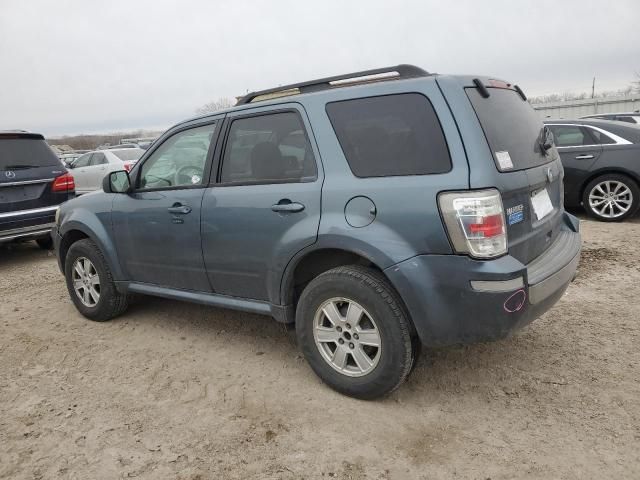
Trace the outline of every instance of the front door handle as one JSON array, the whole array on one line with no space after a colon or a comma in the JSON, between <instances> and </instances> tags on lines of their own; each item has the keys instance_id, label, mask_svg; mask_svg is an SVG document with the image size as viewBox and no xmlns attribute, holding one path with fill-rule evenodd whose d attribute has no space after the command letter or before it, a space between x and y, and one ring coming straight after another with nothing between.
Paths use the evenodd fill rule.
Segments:
<instances>
[{"instance_id":1,"label":"front door handle","mask_svg":"<svg viewBox=\"0 0 640 480\"><path fill-rule=\"evenodd\" d=\"M304 211L305 207L302 203L292 202L287 199L283 199L276 204L272 205L271 210L275 212L281 212L294 213Z\"/></svg>"},{"instance_id":2,"label":"front door handle","mask_svg":"<svg viewBox=\"0 0 640 480\"><path fill-rule=\"evenodd\" d=\"M180 204L181 203L177 203L170 207L169 206L168 211L173 214L189 214L192 210L191 206Z\"/></svg>"},{"instance_id":3,"label":"front door handle","mask_svg":"<svg viewBox=\"0 0 640 480\"><path fill-rule=\"evenodd\" d=\"M575 159L582 160L589 159L593 159L594 157L595 156L590 154L587 154L583 155L579 155L575 157Z\"/></svg>"}]
</instances>

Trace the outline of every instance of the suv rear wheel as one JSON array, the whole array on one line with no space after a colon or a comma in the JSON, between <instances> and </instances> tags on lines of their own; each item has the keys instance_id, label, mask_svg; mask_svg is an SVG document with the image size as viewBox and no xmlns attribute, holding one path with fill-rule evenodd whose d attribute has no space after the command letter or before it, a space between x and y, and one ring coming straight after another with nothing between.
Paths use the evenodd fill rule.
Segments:
<instances>
[{"instance_id":1,"label":"suv rear wheel","mask_svg":"<svg viewBox=\"0 0 640 480\"><path fill-rule=\"evenodd\" d=\"M619 174L606 174L593 179L586 187L583 196L583 205L589 215L599 220L609 222L621 221L631 216L637 211L640 204L640 190L635 182L627 176Z\"/></svg>"},{"instance_id":2,"label":"suv rear wheel","mask_svg":"<svg viewBox=\"0 0 640 480\"><path fill-rule=\"evenodd\" d=\"M374 270L359 266L347 266L332 269L320 275L308 284L301 295L296 312L296 328L299 344L310 366L323 381L339 392L361 399L372 399L388 394L401 385L408 375L415 360L410 322L396 293L383 276Z\"/></svg>"},{"instance_id":3,"label":"suv rear wheel","mask_svg":"<svg viewBox=\"0 0 640 480\"><path fill-rule=\"evenodd\" d=\"M118 292L113 281L109 267L101 252L94 242L89 239L83 239L73 244L68 251L65 261L65 272L66 282L70 297L78 310L86 317L95 321L105 321L117 316L124 312L128 305L127 296Z\"/></svg>"}]
</instances>

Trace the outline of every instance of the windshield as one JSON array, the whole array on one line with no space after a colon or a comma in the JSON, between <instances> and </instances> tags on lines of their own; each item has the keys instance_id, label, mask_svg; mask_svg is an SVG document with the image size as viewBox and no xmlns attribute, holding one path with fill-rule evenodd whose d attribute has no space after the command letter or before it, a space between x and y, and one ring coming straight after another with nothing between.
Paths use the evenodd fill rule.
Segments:
<instances>
[{"instance_id":1,"label":"windshield","mask_svg":"<svg viewBox=\"0 0 640 480\"><path fill-rule=\"evenodd\" d=\"M128 148L130 149L115 150L111 150L111 153L115 154L120 160L127 161L138 160L144 152L144 150L135 148Z\"/></svg>"},{"instance_id":2,"label":"windshield","mask_svg":"<svg viewBox=\"0 0 640 480\"><path fill-rule=\"evenodd\" d=\"M0 138L0 170L4 170L50 166L60 166L60 161L44 140L29 138L21 138Z\"/></svg>"},{"instance_id":3,"label":"windshield","mask_svg":"<svg viewBox=\"0 0 640 480\"><path fill-rule=\"evenodd\" d=\"M497 166L500 171L512 171L532 168L546 163L552 160L554 156L546 156L541 144L544 140L543 124L533 108L514 90L489 87L490 97L483 98L477 88L467 88L466 92L478 117L494 157Z\"/></svg>"}]
</instances>

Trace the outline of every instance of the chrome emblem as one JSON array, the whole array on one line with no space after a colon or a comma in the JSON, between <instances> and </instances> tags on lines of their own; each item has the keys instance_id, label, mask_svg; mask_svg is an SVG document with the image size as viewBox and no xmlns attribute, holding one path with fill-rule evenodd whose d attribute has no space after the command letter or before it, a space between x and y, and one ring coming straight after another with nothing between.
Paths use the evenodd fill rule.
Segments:
<instances>
[{"instance_id":1,"label":"chrome emblem","mask_svg":"<svg viewBox=\"0 0 640 480\"><path fill-rule=\"evenodd\" d=\"M552 171L551 168L548 168L546 173L547 175L548 182L551 183L553 182L554 176Z\"/></svg>"},{"instance_id":2,"label":"chrome emblem","mask_svg":"<svg viewBox=\"0 0 640 480\"><path fill-rule=\"evenodd\" d=\"M16 175L15 172L11 171L6 171L5 174L6 177L12 179L13 177L14 179Z\"/></svg>"}]
</instances>

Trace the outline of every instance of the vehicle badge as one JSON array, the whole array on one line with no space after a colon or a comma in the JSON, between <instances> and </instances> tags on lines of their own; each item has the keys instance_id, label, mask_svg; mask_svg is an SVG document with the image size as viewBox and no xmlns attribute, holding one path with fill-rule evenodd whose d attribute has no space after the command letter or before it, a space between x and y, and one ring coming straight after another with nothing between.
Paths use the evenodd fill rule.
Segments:
<instances>
[{"instance_id":1,"label":"vehicle badge","mask_svg":"<svg viewBox=\"0 0 640 480\"><path fill-rule=\"evenodd\" d=\"M549 183L552 183L554 178L554 176L551 168L548 168L546 174L547 172L547 178Z\"/></svg>"},{"instance_id":2,"label":"vehicle badge","mask_svg":"<svg viewBox=\"0 0 640 480\"><path fill-rule=\"evenodd\" d=\"M15 172L11 171L6 171L5 174L6 177L11 179L15 178L16 175Z\"/></svg>"}]
</instances>

